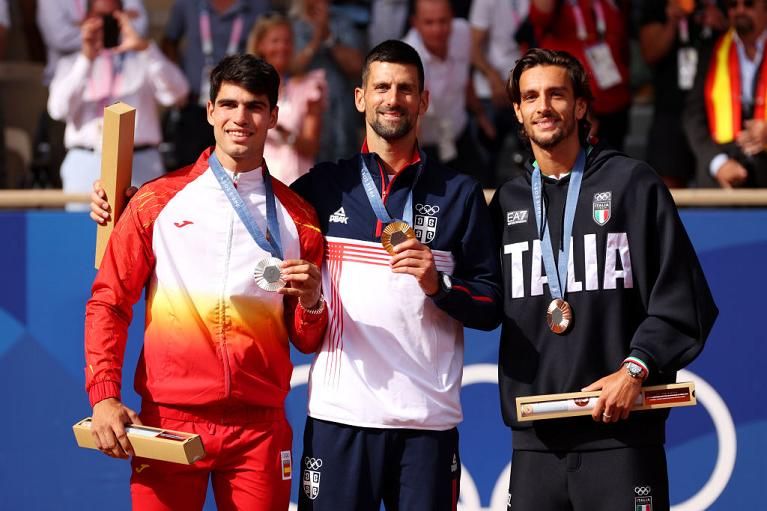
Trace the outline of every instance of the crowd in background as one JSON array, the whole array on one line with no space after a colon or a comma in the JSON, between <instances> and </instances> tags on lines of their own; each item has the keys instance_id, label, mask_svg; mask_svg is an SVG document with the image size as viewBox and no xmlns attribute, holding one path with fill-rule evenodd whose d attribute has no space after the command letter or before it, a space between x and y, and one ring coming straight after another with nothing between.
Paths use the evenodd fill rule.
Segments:
<instances>
[{"instance_id":1,"label":"crowd in background","mask_svg":"<svg viewBox=\"0 0 767 511\"><path fill-rule=\"evenodd\" d=\"M525 49L536 46L570 51L587 67L595 94L590 135L622 150L632 127L632 107L640 101L653 104L648 133L640 133L646 153L641 155L659 172L669 187L760 186L767 182L767 104L767 70L763 69L762 54L767 32L767 0L349 0L38 0L27 2L0 0L0 59L44 62L43 85L48 88L47 110L25 113L37 118L31 165L22 173L10 173L0 157L0 188L41 187L84 193L98 172L101 131L100 111L117 99L137 107L134 165L134 185L192 161L214 141L206 113L208 71L226 54L250 51L273 65L281 76L279 124L270 133L264 155L273 175L289 184L318 161L335 160L355 153L363 144L362 118L351 101L367 49L386 39L402 39L417 49L424 63L426 87L431 91L431 104L419 127L419 141L426 154L479 179L485 187L494 187L521 170L530 153L517 135L520 126L505 90L508 72ZM4 112L0 101L0 124L14 125ZM110 43L94 34L108 33L117 38Z\"/></svg>"}]
</instances>

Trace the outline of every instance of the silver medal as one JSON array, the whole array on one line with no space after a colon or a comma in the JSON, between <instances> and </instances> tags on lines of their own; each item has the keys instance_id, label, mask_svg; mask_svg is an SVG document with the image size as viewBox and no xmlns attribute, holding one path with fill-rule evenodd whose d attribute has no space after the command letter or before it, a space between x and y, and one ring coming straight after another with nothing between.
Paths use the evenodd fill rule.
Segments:
<instances>
[{"instance_id":1,"label":"silver medal","mask_svg":"<svg viewBox=\"0 0 767 511\"><path fill-rule=\"evenodd\" d=\"M284 287L287 283L282 279L280 267L282 262L279 258L272 257L261 259L257 264L254 271L254 278L256 283L260 288L270 292L274 292Z\"/></svg>"}]
</instances>

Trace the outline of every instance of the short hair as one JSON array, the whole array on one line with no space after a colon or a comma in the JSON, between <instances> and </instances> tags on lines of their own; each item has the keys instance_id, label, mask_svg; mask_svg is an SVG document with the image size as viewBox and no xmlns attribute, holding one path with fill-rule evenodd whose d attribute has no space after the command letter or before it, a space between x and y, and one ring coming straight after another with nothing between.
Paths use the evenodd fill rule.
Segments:
<instances>
[{"instance_id":1,"label":"short hair","mask_svg":"<svg viewBox=\"0 0 767 511\"><path fill-rule=\"evenodd\" d=\"M224 82L232 83L245 89L252 94L263 94L267 96L270 105L270 109L274 109L277 104L280 80L279 75L275 69L265 61L253 55L247 54L235 54L223 58L216 66L211 73L210 80L210 100L214 104L221 87Z\"/></svg>"},{"instance_id":2,"label":"short hair","mask_svg":"<svg viewBox=\"0 0 767 511\"><path fill-rule=\"evenodd\" d=\"M367 78L370 66L374 62L382 62L406 65L412 65L416 67L419 81L419 92L423 92L425 83L424 68L421 59L417 51L413 47L402 41L398 40L386 40L370 50L365 59L362 75L362 84L365 85Z\"/></svg>"},{"instance_id":3,"label":"short hair","mask_svg":"<svg viewBox=\"0 0 767 511\"><path fill-rule=\"evenodd\" d=\"M524 71L539 66L555 66L565 69L570 79L575 98L586 100L587 113L594 98L590 87L588 75L582 64L572 55L565 51L552 50L540 48L534 48L527 51L516 63L510 74L507 84L507 94L513 104L520 104L521 100L520 79ZM585 116L578 124L580 138L584 142L590 130L591 125Z\"/></svg>"},{"instance_id":4,"label":"short hair","mask_svg":"<svg viewBox=\"0 0 767 511\"><path fill-rule=\"evenodd\" d=\"M249 35L246 47L248 52L262 58L264 57L259 54L257 48L267 33L272 29L279 26L286 26L292 32L292 25L290 19L286 16L278 12L270 12L259 17L254 24L252 29Z\"/></svg>"}]
</instances>

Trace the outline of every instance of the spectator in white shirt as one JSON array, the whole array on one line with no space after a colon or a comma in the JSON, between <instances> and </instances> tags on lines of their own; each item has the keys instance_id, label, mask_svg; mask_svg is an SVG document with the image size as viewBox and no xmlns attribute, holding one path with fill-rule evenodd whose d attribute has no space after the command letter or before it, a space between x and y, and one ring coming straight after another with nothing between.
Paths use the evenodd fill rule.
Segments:
<instances>
[{"instance_id":1,"label":"spectator in white shirt","mask_svg":"<svg viewBox=\"0 0 767 511\"><path fill-rule=\"evenodd\" d=\"M490 136L494 136L492 126L474 93L470 78L471 54L471 34L469 25L466 20L453 17L449 0L416 0L411 21L412 27L403 40L415 48L423 62L425 74L425 88L430 91L430 105L420 124L419 140L428 156L437 158L441 162L459 171L473 175L485 184L489 184L484 166L480 162L475 148L476 141L469 128L469 119L467 108L474 113L479 127Z\"/></svg>"},{"instance_id":2,"label":"spectator in white shirt","mask_svg":"<svg viewBox=\"0 0 767 511\"><path fill-rule=\"evenodd\" d=\"M509 73L521 55L521 51L517 36L529 12L529 0L473 0L469 16L472 36L472 64L475 70L473 80L476 93L493 124L496 134L495 138L481 137L479 138L492 173L496 174L496 180L502 182L503 174L508 173L509 168L497 169L499 154L507 137L513 144L518 166L522 163L522 155L527 152L517 136L519 125L506 91L506 84ZM503 162L504 167L509 167L509 162Z\"/></svg>"},{"instance_id":3,"label":"spectator in white shirt","mask_svg":"<svg viewBox=\"0 0 767 511\"><path fill-rule=\"evenodd\" d=\"M94 0L89 3L89 13L82 25L82 45L80 53L62 58L59 62L50 88L48 110L52 118L66 121L65 142L68 151L60 170L64 191L71 193L88 193L92 182L98 178L100 170L103 108L117 101L122 101L136 108L132 185L137 186L163 174L164 168L157 146L161 141L161 132L156 103L170 106L186 98L189 88L183 73L161 53L155 44L141 37L132 25L129 15L119 10L122 6L120 0ZM103 15L112 14L118 21L120 33L120 44L114 48L103 48ZM81 209L74 205L69 205L67 209Z\"/></svg>"}]
</instances>

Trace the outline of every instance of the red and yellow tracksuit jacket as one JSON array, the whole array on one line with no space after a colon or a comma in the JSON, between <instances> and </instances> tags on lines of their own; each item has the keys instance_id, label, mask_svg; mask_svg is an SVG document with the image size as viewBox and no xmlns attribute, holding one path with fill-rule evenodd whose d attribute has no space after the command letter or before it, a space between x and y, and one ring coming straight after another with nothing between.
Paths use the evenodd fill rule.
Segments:
<instances>
[{"instance_id":1,"label":"red and yellow tracksuit jacket","mask_svg":"<svg viewBox=\"0 0 767 511\"><path fill-rule=\"evenodd\" d=\"M135 389L145 401L172 406L200 406L234 404L281 408L290 386L291 368L288 339L302 352L314 352L321 342L327 323L327 312L311 315L298 306L298 300L262 290L256 285L252 274L258 260L270 256L255 243L225 196L208 165L209 150L203 153L196 163L148 183L133 197L113 232L87 304L85 336L86 388L92 404L110 397L120 397L123 357L133 305L146 289L146 317L144 345L135 376ZM320 267L323 255L323 241L314 209L280 182L273 179L284 259L305 259ZM264 181L261 169L238 174L237 188L264 233L266 225Z\"/></svg>"}]
</instances>

